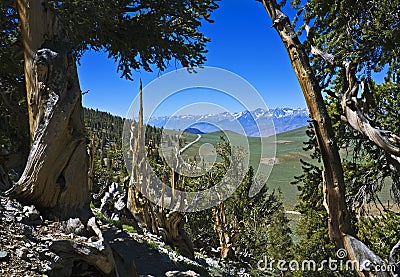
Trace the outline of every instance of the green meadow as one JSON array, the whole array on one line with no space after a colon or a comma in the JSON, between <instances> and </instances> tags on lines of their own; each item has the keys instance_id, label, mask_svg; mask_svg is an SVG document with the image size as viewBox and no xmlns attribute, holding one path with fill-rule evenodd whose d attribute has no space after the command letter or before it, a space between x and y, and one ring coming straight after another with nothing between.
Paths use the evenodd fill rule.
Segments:
<instances>
[{"instance_id":1,"label":"green meadow","mask_svg":"<svg viewBox=\"0 0 400 277\"><path fill-rule=\"evenodd\" d=\"M195 157L199 160L202 158L206 161L212 161L216 151L209 144L216 147L222 136L234 142L234 145L248 145L250 153L250 164L253 168L258 169L258 172L261 177L267 179L267 186L271 189L280 189L287 209L293 209L297 201L297 189L295 185L289 184L294 180L294 176L301 175L301 166L300 159L306 160L310 161L309 153L303 150L303 142L307 140L305 132L307 127L301 128L266 138L252 137L246 137L239 134L228 131L223 131L206 134L202 134L201 139L186 150L182 155L184 160L189 160ZM185 133L184 136L186 143L189 143L197 138L197 135ZM270 172L269 177L265 176Z\"/></svg>"},{"instance_id":2,"label":"green meadow","mask_svg":"<svg viewBox=\"0 0 400 277\"><path fill-rule=\"evenodd\" d=\"M269 189L279 189L281 190L285 206L287 210L293 210L298 200L297 198L298 192L296 185L290 184L294 180L294 176L298 176L302 174L301 164L300 159L310 162L312 161L308 152L303 150L304 146L304 142L308 140L306 133L306 127L300 128L276 135L276 137L261 138L257 137L248 137L229 131L223 131L206 134L202 134L200 140L196 143L190 146L182 155L184 160L191 160L195 157L200 161L200 157L207 161L212 162L215 155L215 149L208 144L210 144L215 147L220 140L221 136L243 144L248 144L250 153L250 165L257 169L260 176L268 181L266 183ZM382 202L387 204L389 200L391 204L390 185L388 182L379 194ZM182 136L184 137L187 144L195 140L198 136L194 134L183 133ZM352 156L342 151L341 155L343 159L351 159ZM274 159L274 149L277 151ZM266 175L270 172L268 179Z\"/></svg>"}]
</instances>

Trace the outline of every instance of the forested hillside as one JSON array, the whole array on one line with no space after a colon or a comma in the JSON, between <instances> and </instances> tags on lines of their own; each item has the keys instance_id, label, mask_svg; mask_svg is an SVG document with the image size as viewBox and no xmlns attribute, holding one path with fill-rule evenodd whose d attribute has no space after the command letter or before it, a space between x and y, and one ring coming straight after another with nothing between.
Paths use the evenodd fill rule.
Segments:
<instances>
[{"instance_id":1,"label":"forested hillside","mask_svg":"<svg viewBox=\"0 0 400 277\"><path fill-rule=\"evenodd\" d=\"M279 191L268 191L266 185L258 196L251 198L247 195L253 182L265 182L261 180L255 180L251 169L243 182L231 197L216 207L202 211L190 213L181 213L178 230L187 234L193 244L190 248L175 241L165 241L184 255L193 256L193 250L207 256L217 258L224 258L228 264L234 265L238 268L242 267L255 274L262 274L255 264L267 254L286 256L292 243L291 232ZM88 132L89 149L93 149L93 189L97 194L99 190L107 189L113 182L123 184L123 180L126 175L121 147L123 119L103 112L85 109L85 119ZM193 178L171 175L165 159L160 156L159 151L162 129L149 126L145 130L147 158L158 176L168 183L174 178L181 189L188 191L194 191L211 187L219 182L224 175L229 164L231 150L235 151L225 139L215 137L219 161L209 172L202 176ZM181 147L193 140L196 136L184 133L178 139ZM165 235L160 227L151 229L155 234ZM93 204L101 206L100 200L93 199ZM140 227L146 227L146 223L138 221ZM154 207L156 212L161 208ZM190 161L196 161L195 156ZM174 135L169 139L175 139ZM110 214L107 210L104 214Z\"/></svg>"},{"instance_id":2,"label":"forested hillside","mask_svg":"<svg viewBox=\"0 0 400 277\"><path fill-rule=\"evenodd\" d=\"M123 119L119 117L111 115L111 114L91 109L85 109L84 112L85 124L87 133L88 151L90 158L90 170L89 177L93 185L92 190L93 193L97 193L101 187L106 186L114 182L121 183L128 174L125 167L122 152L121 138L123 127Z\"/></svg>"}]
</instances>

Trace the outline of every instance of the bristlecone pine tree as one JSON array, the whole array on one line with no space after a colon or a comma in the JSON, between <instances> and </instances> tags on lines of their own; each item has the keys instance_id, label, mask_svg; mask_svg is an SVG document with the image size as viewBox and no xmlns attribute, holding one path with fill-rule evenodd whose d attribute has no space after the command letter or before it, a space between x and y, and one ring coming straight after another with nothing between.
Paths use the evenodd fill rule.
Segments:
<instances>
[{"instance_id":1,"label":"bristlecone pine tree","mask_svg":"<svg viewBox=\"0 0 400 277\"><path fill-rule=\"evenodd\" d=\"M47 1L16 1L20 24L21 36L24 48L24 71L27 96L31 143L31 150L25 170L17 184L9 193L24 203L33 203L49 216L63 218L77 216L85 217L89 216L89 193L87 173L88 164L80 89L75 60L72 53L72 47L65 29L58 16L46 6Z\"/></svg>"},{"instance_id":2,"label":"bristlecone pine tree","mask_svg":"<svg viewBox=\"0 0 400 277\"><path fill-rule=\"evenodd\" d=\"M146 198L146 193L142 193L148 188L151 183L149 171L152 169L147 168L148 164L146 160L145 144L143 120L142 86L142 81L140 84L140 98L139 119L137 124L133 119L130 126L130 153L132 160L131 176L128 191L127 206L137 222L141 223L148 231L153 233L158 234L158 227L152 203Z\"/></svg>"},{"instance_id":3,"label":"bristlecone pine tree","mask_svg":"<svg viewBox=\"0 0 400 277\"><path fill-rule=\"evenodd\" d=\"M132 164L131 177L128 190L127 206L136 221L144 226L148 231L161 236L166 243L177 249L184 255L193 258L194 256L194 249L191 241L183 228L183 222L184 216L181 212L173 210L167 210L162 206L158 207L149 201L146 197L150 192L150 186L154 177L150 172L151 170L149 162L147 160L145 145L145 127L143 124L143 114L142 81L140 81L140 96L139 118L137 123L132 120L130 127L130 154L132 158ZM176 168L171 168L171 175L170 180L172 189L185 189L182 185L184 182L176 172ZM172 204L177 201L175 195L171 195L171 209L175 206ZM164 200L164 189L160 198ZM178 160L176 164L178 167Z\"/></svg>"},{"instance_id":4,"label":"bristlecone pine tree","mask_svg":"<svg viewBox=\"0 0 400 277\"><path fill-rule=\"evenodd\" d=\"M84 218L90 215L89 205L88 166L80 86L76 66L76 62L86 50L104 51L118 63L118 69L125 78L132 79L132 69L142 68L151 72L152 65L163 71L173 59L179 62L186 67L191 67L204 63L205 44L210 40L198 31L203 19L210 22L209 18L212 11L217 8L214 0L200 1L196 0L182 1L141 0L135 1L83 0L74 1L26 0L6 0L1 2L1 33L8 34L16 41L12 46L23 48L24 56L24 74L31 140L31 149L24 174L8 194L23 202L36 205L46 216L59 218L78 217ZM16 21L19 25L19 34L15 32ZM0 47L8 47L9 43L4 43Z\"/></svg>"},{"instance_id":5,"label":"bristlecone pine tree","mask_svg":"<svg viewBox=\"0 0 400 277\"><path fill-rule=\"evenodd\" d=\"M330 238L338 248L346 248L349 259L362 263L368 260L375 266L387 266L386 262L371 251L366 245L356 238L354 228L351 223L351 215L345 201L346 187L343 169L333 129L322 94L322 89L327 89L333 80L343 80L342 90L330 94L341 99L342 118L356 131L372 142L380 149L386 153L387 162L394 172L399 172L400 150L400 138L389 131L380 129L369 117L367 106L371 104L368 100L368 82L362 80L361 85L364 103L357 97L360 84L357 78L357 64L360 68L364 66L370 74L371 65L378 67L389 66L389 75L398 80L398 54L399 8L398 1L381 1L379 4L373 1L308 1L299 11L306 11L305 24L312 22L315 28L310 31L310 27L304 26L309 33L308 45L302 44L287 16L283 13L275 0L262 0L263 5L270 16L274 27L277 31L287 51L305 97L313 123L316 139L324 166L323 183L324 205L328 213L328 225ZM395 272L377 271L363 272L357 267L355 273L359 276L391 276ZM306 46L314 56L320 56L322 60L314 62L312 68ZM327 47L329 51L337 51L337 56L317 48ZM334 73L325 75L330 70ZM301 1L293 1L298 5Z\"/></svg>"}]
</instances>

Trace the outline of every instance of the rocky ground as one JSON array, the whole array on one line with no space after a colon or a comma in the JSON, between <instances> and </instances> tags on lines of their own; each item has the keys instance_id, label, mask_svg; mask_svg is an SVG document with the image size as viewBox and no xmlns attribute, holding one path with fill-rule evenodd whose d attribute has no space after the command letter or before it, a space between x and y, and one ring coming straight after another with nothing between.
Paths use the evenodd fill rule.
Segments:
<instances>
[{"instance_id":1,"label":"rocky ground","mask_svg":"<svg viewBox=\"0 0 400 277\"><path fill-rule=\"evenodd\" d=\"M0 196L0 276L26 277L49 276L62 277L76 276L119 276L123 277L134 276L156 277L169 276L241 276L228 274L218 266L218 262L212 259L198 256L194 261L184 258L168 247L156 236L149 234L139 234L133 231L128 232L98 219L94 228L95 232L89 233L77 219L71 219L65 222L51 222L43 219L34 206L24 206L17 202ZM118 275L112 270L115 265L120 268Z\"/></svg>"}]
</instances>

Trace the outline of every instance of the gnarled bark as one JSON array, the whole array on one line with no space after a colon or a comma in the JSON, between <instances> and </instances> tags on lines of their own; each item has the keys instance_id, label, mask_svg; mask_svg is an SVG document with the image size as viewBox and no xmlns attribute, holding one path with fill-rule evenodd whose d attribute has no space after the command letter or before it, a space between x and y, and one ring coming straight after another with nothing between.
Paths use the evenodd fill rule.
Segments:
<instances>
[{"instance_id":1,"label":"gnarled bark","mask_svg":"<svg viewBox=\"0 0 400 277\"><path fill-rule=\"evenodd\" d=\"M374 253L363 243L350 235L346 235L344 238L345 246L348 251L348 255L353 261L357 261L356 267L355 269L359 277L360 276L372 276L383 277L392 276L396 273L392 270L389 270L389 268L385 261ZM387 270L381 270L385 268Z\"/></svg>"},{"instance_id":2,"label":"gnarled bark","mask_svg":"<svg viewBox=\"0 0 400 277\"><path fill-rule=\"evenodd\" d=\"M115 276L115 263L113 258L112 251L109 246L104 245L101 243L90 243L68 240L57 240L52 243L50 249L59 255L61 258L60 264L52 270L50 276L72 276L72 271L76 262L83 261L90 265L95 266L99 271L107 276Z\"/></svg>"},{"instance_id":3,"label":"gnarled bark","mask_svg":"<svg viewBox=\"0 0 400 277\"><path fill-rule=\"evenodd\" d=\"M36 1L18 0L17 5L24 48L25 71L25 79L27 94L31 142L31 149L24 172L19 181L8 193L22 202L33 204L45 215L58 218L79 217L86 217L90 215L89 205L88 175L87 170L88 166L81 94L75 61L67 35L56 14L46 7L47 1L41 0Z\"/></svg>"},{"instance_id":4,"label":"gnarled bark","mask_svg":"<svg viewBox=\"0 0 400 277\"><path fill-rule=\"evenodd\" d=\"M389 260L389 264L393 265L397 265L397 264L394 257L395 256L397 251L400 247L400 239L392 249L391 249L388 260Z\"/></svg>"},{"instance_id":5,"label":"gnarled bark","mask_svg":"<svg viewBox=\"0 0 400 277\"><path fill-rule=\"evenodd\" d=\"M128 193L127 206L136 221L143 225L150 233L158 234L157 220L154 211L152 203L141 193L146 190L151 182L148 165L145 152L145 132L143 124L143 111L142 88L142 82L140 79L140 97L139 120L137 124L132 120L130 128L130 150L132 158L132 162L131 177L128 189Z\"/></svg>"},{"instance_id":6,"label":"gnarled bark","mask_svg":"<svg viewBox=\"0 0 400 277\"><path fill-rule=\"evenodd\" d=\"M192 242L189 237L186 233L183 228L183 219L184 217L182 213L177 211L172 211L166 212L161 208L159 208L159 212L157 213L159 232L163 239L165 243L179 250L180 253L185 256L194 259L194 247Z\"/></svg>"},{"instance_id":7,"label":"gnarled bark","mask_svg":"<svg viewBox=\"0 0 400 277\"><path fill-rule=\"evenodd\" d=\"M10 181L8 175L5 170L2 164L1 157L0 155L0 191L4 191L10 188Z\"/></svg>"},{"instance_id":8,"label":"gnarled bark","mask_svg":"<svg viewBox=\"0 0 400 277\"><path fill-rule=\"evenodd\" d=\"M131 125L130 150L132 157L132 166L131 177L128 189L128 201L127 206L136 221L146 228L150 232L161 236L166 243L178 249L184 256L194 258L194 249L191 241L183 229L183 213L173 210L178 200L172 194L170 206L171 211L165 211L163 205L157 209L144 195L149 193L148 190L152 181L151 170L147 161L145 145L143 118L142 83L140 80L140 98L139 119L137 124L132 121ZM178 189L177 185L179 181L178 174L172 168L171 175L171 188ZM165 191L163 188L161 199L164 200L164 195Z\"/></svg>"},{"instance_id":9,"label":"gnarled bark","mask_svg":"<svg viewBox=\"0 0 400 277\"><path fill-rule=\"evenodd\" d=\"M214 209L213 213L214 219L214 224L216 233L219 240L220 248L220 256L222 259L233 258L235 254L232 247L233 247L238 238L239 232L235 228L231 228L232 222L227 222L225 211L224 203L222 201L218 207Z\"/></svg>"},{"instance_id":10,"label":"gnarled bark","mask_svg":"<svg viewBox=\"0 0 400 277\"><path fill-rule=\"evenodd\" d=\"M50 276L58 277L63 276L74 276L72 271L77 263L85 263L94 267L98 270L95 275L101 274L101 276L117 276L137 277L136 267L134 261L134 255L132 252L137 243L124 232L116 232L117 229L104 226L100 229L97 225L94 216L88 222L87 226L91 228L96 235L97 239L93 241L93 236L89 240L85 237L80 237L73 239L61 239L53 241L49 248L53 251L61 258L53 265L53 269L49 273Z\"/></svg>"},{"instance_id":11,"label":"gnarled bark","mask_svg":"<svg viewBox=\"0 0 400 277\"><path fill-rule=\"evenodd\" d=\"M273 26L278 32L288 52L292 65L304 94L307 105L312 119L319 148L322 156L324 168L324 183L326 194L326 202L328 206L329 222L329 229L330 237L339 248L344 247L343 242L342 233L353 233L344 199L345 187L342 168L338 148L335 142L331 121L328 115L318 82L310 66L309 59L291 25L287 16L280 11L279 7L275 1L262 0L263 3L273 22Z\"/></svg>"},{"instance_id":12,"label":"gnarled bark","mask_svg":"<svg viewBox=\"0 0 400 277\"><path fill-rule=\"evenodd\" d=\"M345 69L348 87L342 98L341 103L345 118L345 119L352 128L364 135L381 149L387 153L389 159L389 163L393 165L393 169L397 171L400 175L400 137L387 130L383 130L375 126L364 112L357 96L359 89L359 83L356 77L356 65L350 62L344 62L343 66ZM362 90L362 95L366 95L369 90L367 83L364 80L361 84Z\"/></svg>"},{"instance_id":13,"label":"gnarled bark","mask_svg":"<svg viewBox=\"0 0 400 277\"><path fill-rule=\"evenodd\" d=\"M293 29L288 18L280 9L275 0L261 0L266 10L270 16L273 22L273 26L277 31L288 53L293 68L295 72L303 92L314 126L314 130L323 161L324 171L324 204L327 210L329 218L328 228L330 237L337 247L346 249L350 260L358 261L362 257L371 258L370 262L378 262L383 263L382 258L372 259L375 255L361 242L352 236L354 231L351 225L350 218L345 202L345 186L342 166L338 149L335 140L330 118L329 118L321 92L321 89L311 68L308 57L303 47ZM390 276L388 272L375 272L365 273L370 275L365 275L358 267L354 270L358 276Z\"/></svg>"},{"instance_id":14,"label":"gnarled bark","mask_svg":"<svg viewBox=\"0 0 400 277\"><path fill-rule=\"evenodd\" d=\"M346 91L341 98L341 104L344 114L341 118L342 120L347 122L352 128L362 134L386 153L388 161L394 170L400 174L400 137L387 130L384 130L375 125L367 115L371 99L371 93L367 81L364 80L360 82L357 80L356 73L356 63L344 61L340 65L339 61L335 61L335 55L326 53L315 47L311 46L313 54L321 57L332 65L343 67L345 74L345 78L348 86ZM361 94L363 98L362 100L357 97L360 85L362 90ZM338 95L333 93L331 97L339 97ZM309 28L306 24L307 36L308 34Z\"/></svg>"}]
</instances>

